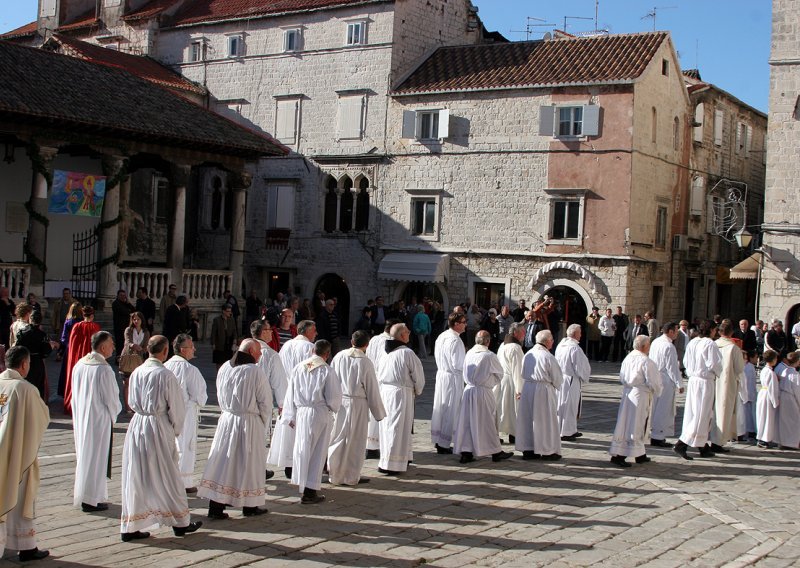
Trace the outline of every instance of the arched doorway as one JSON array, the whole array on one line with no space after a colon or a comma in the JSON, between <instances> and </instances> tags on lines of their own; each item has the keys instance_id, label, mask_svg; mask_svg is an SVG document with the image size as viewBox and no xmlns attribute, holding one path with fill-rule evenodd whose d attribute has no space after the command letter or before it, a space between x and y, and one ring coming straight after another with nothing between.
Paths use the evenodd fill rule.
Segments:
<instances>
[{"instance_id":1,"label":"arched doorway","mask_svg":"<svg viewBox=\"0 0 800 568\"><path fill-rule=\"evenodd\" d=\"M337 302L336 307L337 314L340 326L340 336L349 336L350 294L349 289L344 279L338 275L333 273L329 273L324 275L319 279L315 288L314 297L319 292L323 292L326 299L335 298ZM314 309L318 311L322 307L318 307L315 303Z\"/></svg>"},{"instance_id":2,"label":"arched doorway","mask_svg":"<svg viewBox=\"0 0 800 568\"><path fill-rule=\"evenodd\" d=\"M567 279L555 279L545 283L534 291L538 293L534 300L544 295L552 297L556 303L556 309L552 313L549 321L551 330L558 341L565 336L566 328L570 325L576 323L581 325L583 329L581 345L586 350L586 336L585 329L587 316L592 306L592 300L586 291L577 284Z\"/></svg>"}]
</instances>

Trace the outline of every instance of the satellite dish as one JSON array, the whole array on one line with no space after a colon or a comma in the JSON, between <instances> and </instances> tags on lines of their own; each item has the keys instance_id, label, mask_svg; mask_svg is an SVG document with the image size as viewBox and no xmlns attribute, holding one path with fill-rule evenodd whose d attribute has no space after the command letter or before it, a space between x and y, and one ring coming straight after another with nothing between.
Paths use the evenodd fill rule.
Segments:
<instances>
[{"instance_id":1,"label":"satellite dish","mask_svg":"<svg viewBox=\"0 0 800 568\"><path fill-rule=\"evenodd\" d=\"M546 32L545 34L544 32L543 39L545 41L549 41L552 39L552 35L550 32Z\"/></svg>"}]
</instances>

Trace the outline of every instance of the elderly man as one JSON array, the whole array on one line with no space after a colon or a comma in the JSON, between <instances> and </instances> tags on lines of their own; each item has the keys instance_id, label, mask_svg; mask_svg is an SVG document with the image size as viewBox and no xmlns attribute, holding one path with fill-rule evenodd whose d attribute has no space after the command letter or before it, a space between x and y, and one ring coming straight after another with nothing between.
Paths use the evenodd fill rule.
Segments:
<instances>
[{"instance_id":1,"label":"elderly man","mask_svg":"<svg viewBox=\"0 0 800 568\"><path fill-rule=\"evenodd\" d=\"M719 327L720 337L715 341L722 357L722 369L716 381L715 390L713 420L710 433L711 450L716 453L730 453L729 449L723 447L730 441L737 438L737 420L736 409L740 385L744 380L744 356L742 351L732 338L734 330L731 320L723 319Z\"/></svg>"},{"instance_id":2,"label":"elderly man","mask_svg":"<svg viewBox=\"0 0 800 568\"><path fill-rule=\"evenodd\" d=\"M524 355L522 345L525 335L525 324L516 322L509 327L509 331L498 351L498 358L503 369L503 376L500 383L494 389L496 404L496 423L498 431L507 433L509 444L513 444L515 440L517 407L523 386L522 369L522 362Z\"/></svg>"},{"instance_id":3,"label":"elderly man","mask_svg":"<svg viewBox=\"0 0 800 568\"><path fill-rule=\"evenodd\" d=\"M385 346L388 339L392 339L389 333L394 324L403 323L398 318L390 318L385 321L383 333L373 336L369 343L366 352L367 356L373 364L377 376L377 372L381 360L386 354ZM380 429L379 422L370 414L367 434L366 459L380 459L380 444L379 435Z\"/></svg>"},{"instance_id":4,"label":"elderly man","mask_svg":"<svg viewBox=\"0 0 800 568\"><path fill-rule=\"evenodd\" d=\"M448 318L448 329L441 333L435 343L435 356L437 368L431 424L431 437L438 454L453 454L452 444L455 423L458 416L464 387L463 368L465 353L464 345L459 336L465 331L467 323L466 316L453 313Z\"/></svg>"},{"instance_id":5,"label":"elderly man","mask_svg":"<svg viewBox=\"0 0 800 568\"><path fill-rule=\"evenodd\" d=\"M338 316L335 310L336 304L335 299L329 299L325 301L324 308L316 317L316 324L319 338L329 341L331 344L333 353L338 352L338 340L341 326Z\"/></svg>"},{"instance_id":6,"label":"elderly man","mask_svg":"<svg viewBox=\"0 0 800 568\"><path fill-rule=\"evenodd\" d=\"M309 320L303 320L297 325L298 335L286 343L280 351L279 356L287 377L291 376L292 371L296 365L312 356L317 333L315 321ZM290 479L292 475L292 462L294 450L295 429L290 427L287 420L282 416L277 422L271 442L267 463L282 467L286 478ZM278 404L282 409L285 403L283 399Z\"/></svg>"},{"instance_id":7,"label":"elderly man","mask_svg":"<svg viewBox=\"0 0 800 568\"><path fill-rule=\"evenodd\" d=\"M318 493L321 483L321 478L329 447L331 430L331 413L335 414L339 411L342 401L341 383L335 371L327 364L331 351L331 344L325 340L318 340L314 345L313 356L295 366L291 373L284 408L284 417L296 431L293 458L293 466L291 483L298 486L301 497L301 504L316 504L325 500L325 496Z\"/></svg>"},{"instance_id":8,"label":"elderly man","mask_svg":"<svg viewBox=\"0 0 800 568\"><path fill-rule=\"evenodd\" d=\"M6 547L18 551L18 558L22 562L46 558L50 552L37 549L36 534L33 522L35 515L35 503L39 486L39 466L37 454L49 422L49 411L35 386L25 380L30 368L30 356L26 347L18 346L9 349L5 356L6 370L0 374L0 481L0 557Z\"/></svg>"},{"instance_id":9,"label":"elderly man","mask_svg":"<svg viewBox=\"0 0 800 568\"><path fill-rule=\"evenodd\" d=\"M99 331L91 337L91 352L80 359L73 369L72 380L73 396L72 400L73 416L73 428L76 456L76 470L74 488L74 505L82 507L83 513L108 510L108 494L107 481L111 473L112 427L122 409L115 372L107 361L114 351L114 337L106 331Z\"/></svg>"},{"instance_id":10,"label":"elderly man","mask_svg":"<svg viewBox=\"0 0 800 568\"><path fill-rule=\"evenodd\" d=\"M739 328L733 332L732 337L741 341L740 347L744 352L755 351L757 348L757 340L755 332L751 329L747 319L743 319L739 321Z\"/></svg>"},{"instance_id":11,"label":"elderly man","mask_svg":"<svg viewBox=\"0 0 800 568\"><path fill-rule=\"evenodd\" d=\"M492 461L497 462L512 457L513 452L502 452L495 420L496 402L492 389L500 384L503 373L503 369L497 356L489 348L492 339L489 331L481 330L476 334L474 347L465 355L463 376L466 383L457 421L454 439L454 450L461 454L460 463L470 463L477 457L491 455Z\"/></svg>"},{"instance_id":12,"label":"elderly man","mask_svg":"<svg viewBox=\"0 0 800 568\"><path fill-rule=\"evenodd\" d=\"M164 366L174 374L179 381L186 410L186 414L183 427L177 438L177 444L179 456L179 467L187 494L193 494L197 492L194 480L197 432L199 409L207 403L207 390L205 381L199 369L189 362L195 358L196 350L192 338L187 334L180 334L174 339L173 346L175 355L165 362Z\"/></svg>"},{"instance_id":13,"label":"elderly man","mask_svg":"<svg viewBox=\"0 0 800 568\"><path fill-rule=\"evenodd\" d=\"M225 506L242 507L244 517L266 514L268 510L259 506L265 504L264 467L266 460L266 448L262 437L272 413L272 399L267 379L257 364L261 356L261 347L256 339L247 339L241 343L232 359L221 366L217 376L217 394L222 415L219 419L207 462L198 490L198 496L209 499L208 518L224 520L230 517L225 511Z\"/></svg>"},{"instance_id":14,"label":"elderly man","mask_svg":"<svg viewBox=\"0 0 800 568\"><path fill-rule=\"evenodd\" d=\"M623 388L617 420L609 451L611 463L620 467L631 467L625 457L633 457L638 464L652 461L646 456L645 445L645 438L648 432L648 421L651 411L653 395L658 396L662 393L662 380L656 364L648 356L650 341L649 336L636 336L633 345L634 350L623 360L619 375Z\"/></svg>"},{"instance_id":15,"label":"elderly man","mask_svg":"<svg viewBox=\"0 0 800 568\"><path fill-rule=\"evenodd\" d=\"M421 394L425 384L425 378L422 364L414 352L407 346L410 336L410 331L405 324L399 323L392 327L385 347L386 355L382 358L378 370L381 396L387 415L380 423L380 457L378 471L388 475L394 475L407 471L408 464L412 459L412 435L415 397Z\"/></svg>"},{"instance_id":16,"label":"elderly man","mask_svg":"<svg viewBox=\"0 0 800 568\"><path fill-rule=\"evenodd\" d=\"M179 383L174 374L164 366L169 350L169 340L160 334L150 338L147 347L150 357L131 374L129 385L129 404L135 413L128 428L123 449L122 468L122 499L121 540L125 542L149 537L150 533L143 530L157 525L172 526L175 536L182 536L200 529L201 522L190 522L189 507L178 464L176 438L182 431L185 415L185 407Z\"/></svg>"},{"instance_id":17,"label":"elderly man","mask_svg":"<svg viewBox=\"0 0 800 568\"><path fill-rule=\"evenodd\" d=\"M587 358L580 346L582 330L580 324L572 324L567 328L566 336L558 345L555 351L555 357L562 372L564 381L558 392L558 422L562 441L574 441L583 434L578 431L577 423L580 416L582 401L582 384L590 382L591 367Z\"/></svg>"},{"instance_id":18,"label":"elderly man","mask_svg":"<svg viewBox=\"0 0 800 568\"><path fill-rule=\"evenodd\" d=\"M524 356L522 373L524 382L518 409L517 418L515 448L523 453L523 460L540 459L555 461L561 459L561 444L557 413L558 392L563 382L563 374L557 361L550 351L554 342L552 334L549 330L542 330L536 334L536 345Z\"/></svg>"},{"instance_id":19,"label":"elderly man","mask_svg":"<svg viewBox=\"0 0 800 568\"><path fill-rule=\"evenodd\" d=\"M701 457L709 458L715 455L708 445L709 433L713 410L717 378L722 372L723 364L722 355L714 340L717 330L716 324L710 320L705 320L698 327L698 335L688 343L684 358L684 364L688 380L682 430L681 435L672 450L686 460L694 459L686 453L689 447L699 447Z\"/></svg>"},{"instance_id":20,"label":"elderly man","mask_svg":"<svg viewBox=\"0 0 800 568\"><path fill-rule=\"evenodd\" d=\"M655 364L660 373L662 386L662 393L654 396L651 417L651 423L650 446L671 448L673 445L665 440L667 436L674 436L675 431L676 397L676 392L683 393L684 389L677 352L674 342L680 339L677 324L671 322L662 326L662 334L651 343L649 350L649 357Z\"/></svg>"},{"instance_id":21,"label":"elderly man","mask_svg":"<svg viewBox=\"0 0 800 568\"><path fill-rule=\"evenodd\" d=\"M351 340L352 348L340 352L332 359L331 366L340 380L343 397L341 406L337 414L333 428L332 440L328 452L328 465L330 484L355 485L368 482L369 478L361 478L360 473L365 460L369 419L370 415L378 422L384 419L386 415L381 398L374 366L366 353L370 340L369 333L361 329L353 333Z\"/></svg>"}]
</instances>

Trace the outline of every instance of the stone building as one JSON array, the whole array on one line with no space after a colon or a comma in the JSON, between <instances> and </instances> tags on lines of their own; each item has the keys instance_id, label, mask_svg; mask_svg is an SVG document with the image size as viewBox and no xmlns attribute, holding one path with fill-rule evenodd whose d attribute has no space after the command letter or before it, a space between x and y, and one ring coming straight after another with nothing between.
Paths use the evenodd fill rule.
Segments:
<instances>
[{"instance_id":1,"label":"stone building","mask_svg":"<svg viewBox=\"0 0 800 568\"><path fill-rule=\"evenodd\" d=\"M771 58L771 85L770 89L764 222L762 251L759 256L760 288L758 313L763 320L777 318L783 321L788 333L800 316L800 206L800 184L800 162L797 157L800 152L800 2L796 0L773 0L772 7L773 20Z\"/></svg>"}]
</instances>

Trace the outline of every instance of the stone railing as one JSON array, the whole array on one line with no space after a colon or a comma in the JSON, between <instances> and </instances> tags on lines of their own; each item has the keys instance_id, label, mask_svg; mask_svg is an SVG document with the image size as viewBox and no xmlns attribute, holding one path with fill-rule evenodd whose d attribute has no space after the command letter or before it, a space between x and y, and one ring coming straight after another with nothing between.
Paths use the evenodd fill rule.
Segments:
<instances>
[{"instance_id":1,"label":"stone railing","mask_svg":"<svg viewBox=\"0 0 800 568\"><path fill-rule=\"evenodd\" d=\"M23 300L27 296L30 276L31 265L26 264L4 263L0 263L0 287L8 288L10 298L15 301Z\"/></svg>"},{"instance_id":2,"label":"stone railing","mask_svg":"<svg viewBox=\"0 0 800 568\"><path fill-rule=\"evenodd\" d=\"M231 289L232 275L231 271L183 269L183 285L181 288L182 293L188 296L191 306L211 306L216 307L220 305L224 302L224 292Z\"/></svg>"},{"instance_id":3,"label":"stone railing","mask_svg":"<svg viewBox=\"0 0 800 568\"><path fill-rule=\"evenodd\" d=\"M157 303L160 301L161 297L167 293L168 286L172 278L173 270L166 268L119 268L117 271L117 277L119 284L119 288L127 291L131 301L135 301L135 295L138 288L143 287L147 288L150 297Z\"/></svg>"}]
</instances>

